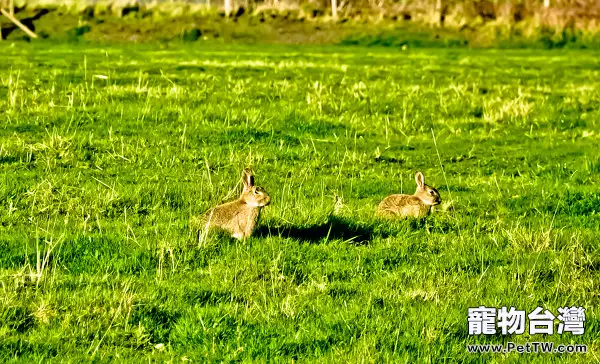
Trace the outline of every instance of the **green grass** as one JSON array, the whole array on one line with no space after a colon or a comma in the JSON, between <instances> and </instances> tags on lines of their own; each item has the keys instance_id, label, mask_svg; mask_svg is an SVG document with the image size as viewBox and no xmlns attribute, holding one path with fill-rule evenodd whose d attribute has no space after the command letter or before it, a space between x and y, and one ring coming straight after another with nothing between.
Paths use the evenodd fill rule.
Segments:
<instances>
[{"instance_id":1,"label":"green grass","mask_svg":"<svg viewBox=\"0 0 600 364\"><path fill-rule=\"evenodd\" d=\"M600 88L599 53L579 51L400 50L365 48L205 45L166 45L14 44L0 43L0 318L0 361L31 362L129 361L191 361L360 362L592 362L599 358L600 166ZM563 305L581 305L587 309L586 335L468 337L467 308L480 305L517 307L529 311L540 305L554 312ZM258 235L243 243L216 236L200 244L188 227L189 217L238 194L241 169L253 165L257 180L274 198L264 213ZM374 217L375 205L388 194L414 192L414 171L423 170L427 183L437 187L446 203L423 221L381 222ZM467 354L466 343L495 343L543 341L589 344L587 355ZM343 197L344 205L338 215L332 215L336 195Z\"/></svg>"}]
</instances>

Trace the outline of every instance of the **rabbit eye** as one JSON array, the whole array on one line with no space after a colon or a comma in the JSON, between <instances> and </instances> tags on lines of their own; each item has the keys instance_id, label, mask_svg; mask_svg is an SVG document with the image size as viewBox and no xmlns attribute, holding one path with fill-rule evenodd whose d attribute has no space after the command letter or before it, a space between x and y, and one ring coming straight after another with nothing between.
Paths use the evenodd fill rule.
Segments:
<instances>
[{"instance_id":1,"label":"rabbit eye","mask_svg":"<svg viewBox=\"0 0 600 364\"><path fill-rule=\"evenodd\" d=\"M433 192L435 191L431 190L429 191L432 196L436 194Z\"/></svg>"}]
</instances>

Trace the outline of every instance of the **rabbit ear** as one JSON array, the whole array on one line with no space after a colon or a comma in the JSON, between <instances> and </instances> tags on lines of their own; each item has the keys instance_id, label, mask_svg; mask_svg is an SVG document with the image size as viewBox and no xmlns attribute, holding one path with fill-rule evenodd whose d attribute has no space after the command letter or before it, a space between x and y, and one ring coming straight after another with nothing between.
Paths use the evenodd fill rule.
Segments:
<instances>
[{"instance_id":1,"label":"rabbit ear","mask_svg":"<svg viewBox=\"0 0 600 364\"><path fill-rule=\"evenodd\" d=\"M417 172L415 175L415 179L418 187L420 189L424 189L424 184L425 186L424 180L424 176L421 172Z\"/></svg>"},{"instance_id":2,"label":"rabbit ear","mask_svg":"<svg viewBox=\"0 0 600 364\"><path fill-rule=\"evenodd\" d=\"M252 170L249 168L245 168L243 174L243 180L244 188L247 189L254 187L254 178Z\"/></svg>"}]
</instances>

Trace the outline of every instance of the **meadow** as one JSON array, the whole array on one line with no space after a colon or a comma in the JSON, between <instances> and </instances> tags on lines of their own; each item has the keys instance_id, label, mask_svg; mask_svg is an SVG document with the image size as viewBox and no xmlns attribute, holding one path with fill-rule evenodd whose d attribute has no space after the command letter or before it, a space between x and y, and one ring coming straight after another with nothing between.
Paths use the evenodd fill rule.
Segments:
<instances>
[{"instance_id":1,"label":"meadow","mask_svg":"<svg viewBox=\"0 0 600 364\"><path fill-rule=\"evenodd\" d=\"M600 206L600 52L576 50L561 51L382 48L371 47L196 44L156 44L20 43L2 42L0 48L0 362L183 362L247 361L298 362L469 362L595 362L599 360ZM530 312L539 305L555 313L558 307L576 305L586 308L586 334L468 336L467 308L513 306ZM216 235L200 241L188 226L189 218L239 194L241 170L252 165L258 182L274 199L264 210L257 235L243 242ZM424 220L382 221L373 215L378 202L391 193L414 193L414 171L423 171L427 183L439 189L444 203ZM468 354L466 344L548 341L588 345L588 354Z\"/></svg>"}]
</instances>

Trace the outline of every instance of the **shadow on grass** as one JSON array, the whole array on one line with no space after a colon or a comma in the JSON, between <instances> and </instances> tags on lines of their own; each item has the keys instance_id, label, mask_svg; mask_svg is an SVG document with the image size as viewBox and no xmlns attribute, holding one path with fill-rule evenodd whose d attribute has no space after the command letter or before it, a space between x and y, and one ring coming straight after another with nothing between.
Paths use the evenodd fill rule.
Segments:
<instances>
[{"instance_id":1,"label":"shadow on grass","mask_svg":"<svg viewBox=\"0 0 600 364\"><path fill-rule=\"evenodd\" d=\"M304 242L318 243L324 239L329 240L343 240L358 245L367 245L375 236L384 238L389 235L386 232L378 231L372 226L364 226L337 216L329 216L326 222L304 226L282 225L271 227L263 225L258 227L254 235L258 237L279 236L286 238L292 238Z\"/></svg>"}]
</instances>

